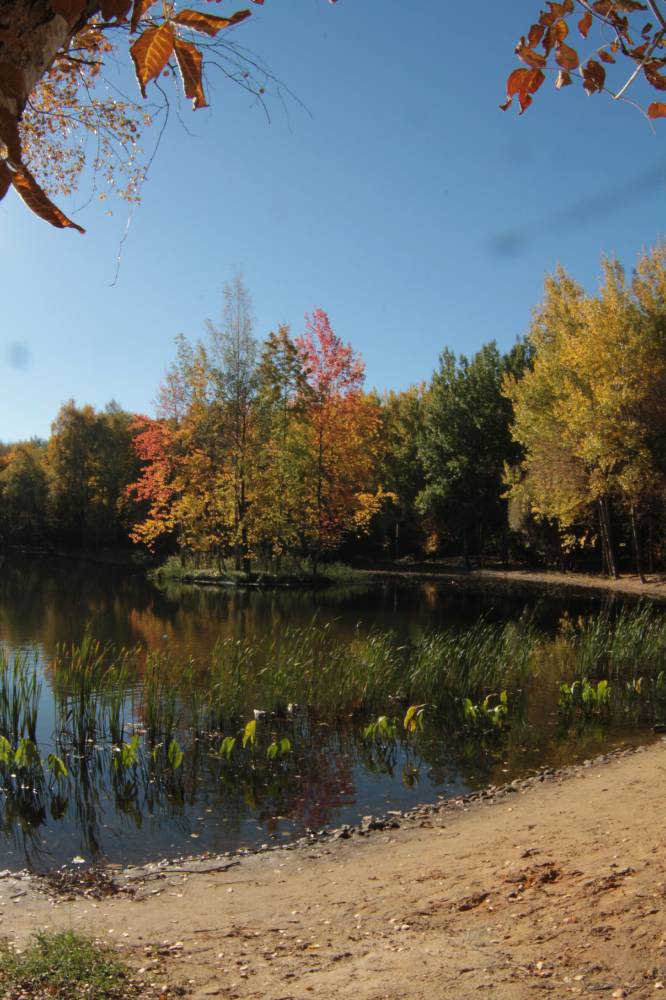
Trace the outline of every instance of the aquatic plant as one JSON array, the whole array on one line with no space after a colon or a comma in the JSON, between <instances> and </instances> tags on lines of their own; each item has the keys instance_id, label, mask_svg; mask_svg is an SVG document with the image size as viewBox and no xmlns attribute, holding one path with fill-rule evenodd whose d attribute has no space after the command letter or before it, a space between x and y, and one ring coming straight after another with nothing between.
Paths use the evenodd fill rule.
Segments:
<instances>
[{"instance_id":1,"label":"aquatic plant","mask_svg":"<svg viewBox=\"0 0 666 1000\"><path fill-rule=\"evenodd\" d=\"M25 651L16 651L11 659L4 648L0 648L0 734L15 742L25 735L35 742L39 701L41 690L36 655L31 656Z\"/></svg>"},{"instance_id":2,"label":"aquatic plant","mask_svg":"<svg viewBox=\"0 0 666 1000\"><path fill-rule=\"evenodd\" d=\"M569 715L577 711L585 717L597 716L606 717L610 716L612 688L606 679L599 680L596 684L590 682L586 677L580 681L576 680L571 684L561 683L559 690L558 708L561 713Z\"/></svg>"},{"instance_id":3,"label":"aquatic plant","mask_svg":"<svg viewBox=\"0 0 666 1000\"><path fill-rule=\"evenodd\" d=\"M505 725L508 712L508 700L507 691L503 690L500 694L488 694L480 703L475 704L468 698L463 699L463 716L466 729L474 731L501 730Z\"/></svg>"}]
</instances>

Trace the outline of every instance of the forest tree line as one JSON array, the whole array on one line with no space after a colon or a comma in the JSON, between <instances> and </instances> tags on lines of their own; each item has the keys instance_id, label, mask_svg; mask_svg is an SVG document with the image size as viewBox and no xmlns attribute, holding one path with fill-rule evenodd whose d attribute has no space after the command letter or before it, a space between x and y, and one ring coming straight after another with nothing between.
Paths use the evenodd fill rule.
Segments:
<instances>
[{"instance_id":1,"label":"forest tree line","mask_svg":"<svg viewBox=\"0 0 666 1000\"><path fill-rule=\"evenodd\" d=\"M591 297L561 269L546 280L544 301L535 311L529 334L505 354L491 341L469 358L445 350L430 381L400 392L367 391L363 359L334 333L325 311L315 308L299 337L282 325L260 342L254 335L249 296L239 276L227 285L221 325L209 322L202 341L177 340L176 356L159 389L154 417L127 413L113 402L101 411L67 402L53 422L50 438L0 446L0 542L5 545L136 546L160 559L175 552L197 565L248 570L257 565L279 570L286 560L307 561L316 567L325 559L460 555L468 564L519 559L563 568L596 567L611 575L631 567L641 574L664 564L666 532L666 247L643 254L629 281L617 261L604 261L600 293Z\"/></svg>"}]
</instances>

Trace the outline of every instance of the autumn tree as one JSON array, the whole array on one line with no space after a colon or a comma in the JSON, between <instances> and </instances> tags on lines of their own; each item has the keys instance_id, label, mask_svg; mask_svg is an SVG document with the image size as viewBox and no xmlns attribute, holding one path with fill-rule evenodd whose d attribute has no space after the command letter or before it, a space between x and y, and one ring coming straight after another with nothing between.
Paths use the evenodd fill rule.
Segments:
<instances>
[{"instance_id":1,"label":"autumn tree","mask_svg":"<svg viewBox=\"0 0 666 1000\"><path fill-rule=\"evenodd\" d=\"M367 530L369 516L377 512L376 504L381 502L381 492L367 491L379 443L380 421L378 399L363 392L364 364L359 356L333 332L327 314L317 307L306 319L306 331L296 342L301 357L308 389L304 402L307 460L303 476L304 489L301 530L304 545L316 566L326 551L336 548L346 533L355 529Z\"/></svg>"},{"instance_id":2,"label":"autumn tree","mask_svg":"<svg viewBox=\"0 0 666 1000\"><path fill-rule=\"evenodd\" d=\"M524 499L534 517L557 522L566 548L599 539L605 571L616 576L618 570L611 513L627 522L636 571L642 576L640 522L645 511L664 493L663 445L666 433L666 337L664 293L664 249L641 259L634 280L629 284L619 263L605 260L602 286L598 296L588 296L561 270L547 281L545 301L535 317L529 338L535 353L533 366L519 379L507 379L505 389L515 408L514 437L526 449L519 476L511 482L511 494Z\"/></svg>"},{"instance_id":3,"label":"autumn tree","mask_svg":"<svg viewBox=\"0 0 666 1000\"><path fill-rule=\"evenodd\" d=\"M309 393L300 353L286 326L282 324L276 332L271 332L263 345L257 379L255 449L256 488L251 514L253 535L258 549L269 560L274 560L279 573L283 555L300 554L301 542L300 531L304 474L308 452L304 421Z\"/></svg>"},{"instance_id":4,"label":"autumn tree","mask_svg":"<svg viewBox=\"0 0 666 1000\"><path fill-rule=\"evenodd\" d=\"M45 458L46 447L44 442L32 441L20 443L9 448L0 460L0 543L5 542L28 544L43 542L47 529L48 482Z\"/></svg>"},{"instance_id":5,"label":"autumn tree","mask_svg":"<svg viewBox=\"0 0 666 1000\"><path fill-rule=\"evenodd\" d=\"M121 500L127 484L136 474L136 460L132 446L132 417L112 402L100 413L90 406L77 407L73 400L61 408L53 424L46 455L49 490L49 515L54 532L68 542L79 543L114 544L123 540L124 534L120 526Z\"/></svg>"},{"instance_id":6,"label":"autumn tree","mask_svg":"<svg viewBox=\"0 0 666 1000\"><path fill-rule=\"evenodd\" d=\"M545 82L547 70L552 67L556 72L555 86L559 89L572 84L577 78L588 95L605 92L615 100L623 99L638 79L646 83L649 90L660 92L666 90L666 9L660 0L564 0L557 2L549 0L546 11L540 11L524 36L520 39L514 51L525 67L516 69L508 76L505 109L517 98L522 113L532 104L534 95ZM666 116L666 103L656 100L650 103L646 113L652 119ZM595 36L595 51L592 57L581 59L574 36L582 40L586 50Z\"/></svg>"}]
</instances>

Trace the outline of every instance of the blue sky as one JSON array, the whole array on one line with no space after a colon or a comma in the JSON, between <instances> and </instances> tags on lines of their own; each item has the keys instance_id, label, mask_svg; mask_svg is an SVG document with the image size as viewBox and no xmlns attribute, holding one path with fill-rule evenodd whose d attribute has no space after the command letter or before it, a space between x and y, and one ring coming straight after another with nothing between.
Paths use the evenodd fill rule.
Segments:
<instances>
[{"instance_id":1,"label":"blue sky","mask_svg":"<svg viewBox=\"0 0 666 1000\"><path fill-rule=\"evenodd\" d=\"M578 86L556 94L549 79L526 115L499 111L507 73L517 65L512 49L537 12L538 0L480 1L476 4L382 0L267 0L234 35L257 53L308 110L291 98L269 100L270 122L245 94L210 74L210 110L181 110L190 134L172 117L124 242L118 279L112 286L128 209L118 201L111 218L97 202L75 215L88 234L56 231L31 215L11 191L0 204L2 323L0 330L0 441L47 434L59 405L70 397L102 407L111 397L130 410L149 412L161 376L173 357L173 339L180 331L193 338L203 334L204 320L219 316L223 283L239 269L253 296L258 337L285 321L300 334L304 313L317 304L328 311L335 331L364 355L370 386L401 388L430 376L444 345L468 354L493 337L506 348L529 326L531 310L541 299L544 276L560 261L585 287L595 290L601 253L616 253L628 267L666 232L666 122L657 123L656 135L634 107L598 96L587 98ZM68 212L85 200L86 189L70 203L60 202ZM224 0L215 13L236 10L231 0ZM127 89L135 85L125 67L120 76Z\"/></svg>"}]
</instances>

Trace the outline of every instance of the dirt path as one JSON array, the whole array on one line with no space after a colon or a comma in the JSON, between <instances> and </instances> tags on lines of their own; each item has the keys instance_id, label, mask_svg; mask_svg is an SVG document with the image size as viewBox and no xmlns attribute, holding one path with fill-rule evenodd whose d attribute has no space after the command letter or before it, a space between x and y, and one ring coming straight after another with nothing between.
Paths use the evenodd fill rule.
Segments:
<instances>
[{"instance_id":1,"label":"dirt path","mask_svg":"<svg viewBox=\"0 0 666 1000\"><path fill-rule=\"evenodd\" d=\"M533 595L541 591L545 594L572 594L601 596L612 594L639 599L645 598L658 602L666 602L666 574L648 574L644 584L636 574L623 574L617 580L604 577L597 574L567 573L545 570L512 569L508 571L497 569L479 569L465 570L458 562L434 559L422 562L395 562L383 568L378 568L367 571L373 576L402 576L407 578L445 582L456 588L486 591L518 592Z\"/></svg>"},{"instance_id":2,"label":"dirt path","mask_svg":"<svg viewBox=\"0 0 666 1000\"><path fill-rule=\"evenodd\" d=\"M257 998L264 1000L298 1000L352 994L356 1000L387 1000L483 997L517 1000L542 996L653 997L666 987L666 740L638 753L583 767L531 787L516 783L512 793L470 805L461 803L413 823L365 837L251 856L227 871L171 872L168 876L145 881L138 895L56 902L24 881L0 880L1 928L20 941L37 928L74 927L119 944L141 970L160 969L170 997L180 983L192 997Z\"/></svg>"}]
</instances>

